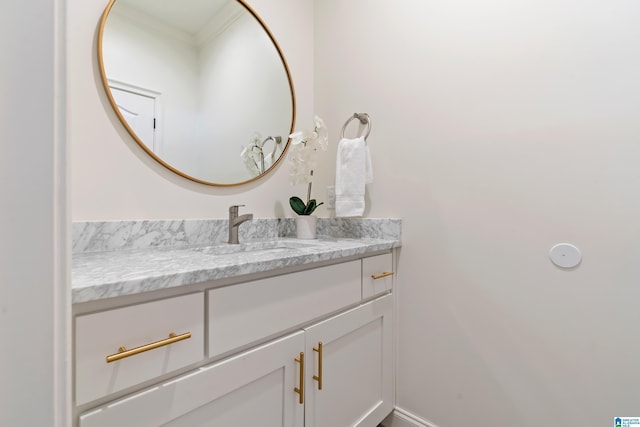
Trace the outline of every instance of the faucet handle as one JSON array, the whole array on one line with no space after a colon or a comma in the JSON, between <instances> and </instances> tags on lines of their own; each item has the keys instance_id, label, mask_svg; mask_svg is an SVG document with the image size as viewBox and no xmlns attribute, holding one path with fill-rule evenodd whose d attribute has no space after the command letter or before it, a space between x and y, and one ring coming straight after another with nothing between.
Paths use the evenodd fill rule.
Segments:
<instances>
[{"instance_id":1,"label":"faucet handle","mask_svg":"<svg viewBox=\"0 0 640 427\"><path fill-rule=\"evenodd\" d=\"M229 213L233 213L237 214L238 212L239 207L244 207L245 205L243 204L241 205L233 205L229 207Z\"/></svg>"}]
</instances>

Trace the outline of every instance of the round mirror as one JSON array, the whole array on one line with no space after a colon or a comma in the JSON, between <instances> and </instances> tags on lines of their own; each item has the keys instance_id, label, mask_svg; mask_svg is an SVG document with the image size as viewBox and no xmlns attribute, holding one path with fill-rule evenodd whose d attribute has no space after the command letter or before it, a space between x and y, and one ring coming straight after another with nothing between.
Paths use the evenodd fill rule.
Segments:
<instances>
[{"instance_id":1,"label":"round mirror","mask_svg":"<svg viewBox=\"0 0 640 427\"><path fill-rule=\"evenodd\" d=\"M98 52L102 79L111 104L123 125L142 148L161 164L183 177L209 185L235 185L253 181L273 169L286 152L295 123L295 99L291 75L281 50L265 24L250 7L240 0L111 0L103 14L98 36Z\"/></svg>"}]
</instances>

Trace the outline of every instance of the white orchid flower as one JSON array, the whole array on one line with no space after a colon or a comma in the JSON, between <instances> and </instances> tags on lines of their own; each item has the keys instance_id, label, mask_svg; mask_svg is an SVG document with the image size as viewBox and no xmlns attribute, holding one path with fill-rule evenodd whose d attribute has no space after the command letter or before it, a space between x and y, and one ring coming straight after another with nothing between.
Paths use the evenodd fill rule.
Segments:
<instances>
[{"instance_id":1,"label":"white orchid flower","mask_svg":"<svg viewBox=\"0 0 640 427\"><path fill-rule=\"evenodd\" d=\"M290 181L291 185L303 184L308 184L306 203L295 196L290 199L290 204L296 213L307 215L311 214L321 203L317 204L315 199L311 199L312 181L314 169L317 167L317 150L326 150L328 145L328 132L323 120L317 114L314 118L314 127L313 131L297 131L289 135L291 142L289 154L290 172Z\"/></svg>"}]
</instances>

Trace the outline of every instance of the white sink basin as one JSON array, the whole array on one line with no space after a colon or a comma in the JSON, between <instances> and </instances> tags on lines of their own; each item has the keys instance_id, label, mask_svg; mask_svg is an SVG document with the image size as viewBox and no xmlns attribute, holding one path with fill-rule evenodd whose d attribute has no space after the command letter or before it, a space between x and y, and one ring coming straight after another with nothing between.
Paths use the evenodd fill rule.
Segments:
<instances>
[{"instance_id":1,"label":"white sink basin","mask_svg":"<svg viewBox=\"0 0 640 427\"><path fill-rule=\"evenodd\" d=\"M274 240L272 241L264 241L246 242L238 244L232 244L224 243L217 245L194 248L192 250L200 252L204 254L219 255L227 255L251 252L274 252L296 250L310 247L314 244L288 240Z\"/></svg>"}]
</instances>

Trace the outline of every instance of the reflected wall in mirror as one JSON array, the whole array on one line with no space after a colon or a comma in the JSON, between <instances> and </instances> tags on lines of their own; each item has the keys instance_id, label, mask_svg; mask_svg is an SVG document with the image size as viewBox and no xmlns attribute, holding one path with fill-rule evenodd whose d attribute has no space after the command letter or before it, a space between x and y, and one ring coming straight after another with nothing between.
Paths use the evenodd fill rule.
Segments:
<instances>
[{"instance_id":1,"label":"reflected wall in mirror","mask_svg":"<svg viewBox=\"0 0 640 427\"><path fill-rule=\"evenodd\" d=\"M236 185L252 181L272 170L284 155L289 145L288 136L295 127L295 96L290 72L279 46L264 23L250 7L240 0L111 0L103 14L98 37L98 53L103 82L110 101L122 124L144 150L170 170L196 182L212 185Z\"/></svg>"}]
</instances>

